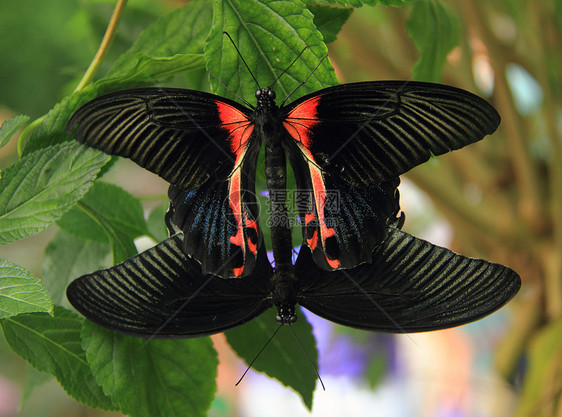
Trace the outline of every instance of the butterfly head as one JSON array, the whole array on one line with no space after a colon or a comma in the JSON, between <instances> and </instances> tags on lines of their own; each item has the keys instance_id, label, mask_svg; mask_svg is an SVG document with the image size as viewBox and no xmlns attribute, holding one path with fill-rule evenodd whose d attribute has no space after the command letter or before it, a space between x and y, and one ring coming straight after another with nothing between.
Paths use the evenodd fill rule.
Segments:
<instances>
[{"instance_id":1,"label":"butterfly head","mask_svg":"<svg viewBox=\"0 0 562 417\"><path fill-rule=\"evenodd\" d=\"M265 88L262 88L256 91L255 95L257 102L258 107L275 107L275 101L276 95L274 91L269 87Z\"/></svg>"}]
</instances>

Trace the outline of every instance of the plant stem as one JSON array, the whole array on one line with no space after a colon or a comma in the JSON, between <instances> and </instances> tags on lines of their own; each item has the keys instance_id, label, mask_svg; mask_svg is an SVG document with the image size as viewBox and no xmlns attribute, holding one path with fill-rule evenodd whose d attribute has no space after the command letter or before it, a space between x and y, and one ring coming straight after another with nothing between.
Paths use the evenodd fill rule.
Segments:
<instances>
[{"instance_id":1,"label":"plant stem","mask_svg":"<svg viewBox=\"0 0 562 417\"><path fill-rule=\"evenodd\" d=\"M86 84L92 80L99 67L104 56L107 51L116 32L120 18L126 6L127 0L118 0L103 38L95 56L74 91L75 92L82 90Z\"/></svg>"},{"instance_id":2,"label":"plant stem","mask_svg":"<svg viewBox=\"0 0 562 417\"><path fill-rule=\"evenodd\" d=\"M490 63L494 71L495 79L495 89L494 93L502 119L502 124L509 147L509 153L515 169L515 175L521 195L519 202L519 209L524 220L536 230L542 230L544 216L541 209L540 184L537 175L537 171L528 151L525 130L514 104L506 77L506 60L503 50L486 24L485 16L482 10L483 4L479 1L473 2L458 2L463 14L469 25L475 29L478 35L489 51Z\"/></svg>"},{"instance_id":3,"label":"plant stem","mask_svg":"<svg viewBox=\"0 0 562 417\"><path fill-rule=\"evenodd\" d=\"M562 249L562 146L556 120L556 88L552 88L552 85L559 85L559 79L549 80L548 56L555 56L556 51L560 48L559 40L549 41L547 33L553 33L548 27L553 25L547 11L543 7L538 10L530 6L528 10L529 20L535 29L530 31L533 35L533 45L534 55L538 58L534 67L535 77L540 84L544 95L544 101L541 109L544 120L546 133L553 151L549 159L549 170L550 216L552 223L553 240L552 245L552 254L546 257L545 289L546 312L550 319L554 320L562 315L562 263L559 258Z\"/></svg>"}]
</instances>

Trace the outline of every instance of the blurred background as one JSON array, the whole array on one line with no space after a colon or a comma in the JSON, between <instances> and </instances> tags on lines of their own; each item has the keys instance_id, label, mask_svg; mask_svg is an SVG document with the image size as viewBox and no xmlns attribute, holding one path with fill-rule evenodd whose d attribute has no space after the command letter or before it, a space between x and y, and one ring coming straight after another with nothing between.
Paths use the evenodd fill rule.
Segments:
<instances>
[{"instance_id":1,"label":"blurred background","mask_svg":"<svg viewBox=\"0 0 562 417\"><path fill-rule=\"evenodd\" d=\"M442 1L457 17L460 29L460 44L449 53L441 82L466 89L486 98L498 109L503 121L496 133L481 142L412 170L401 182L401 205L406 214L405 231L466 255L506 264L517 271L523 280L523 288L510 306L479 322L454 329L421 334L390 336L352 330L335 325L309 314L319 346L320 372L327 390L316 389L312 415L354 416L358 415L459 417L562 416L562 15L561 0L534 0ZM0 1L0 122L22 112L36 119L73 90L96 51L114 7L114 0L52 0L48 2L4 0ZM411 8L365 7L354 11L336 41L330 44L330 57L341 82L368 80L418 78L413 68L419 53L408 36L407 23ZM237 388L233 386L246 368L227 345L222 334L213 337L220 359L217 394L210 416L310 416L299 397L276 382L251 371ZM80 405L66 395L53 379L30 368L0 339L0 416L118 416ZM149 23L184 2L159 0L130 0L106 63L110 63L129 46ZM165 197L168 184L127 161L119 161L106 178L146 201L147 212ZM0 257L22 265L41 277L41 255L55 231L55 226L38 235L0 248ZM17 159L17 137L0 150L0 170ZM176 83L204 89L206 74L190 74Z\"/></svg>"}]
</instances>

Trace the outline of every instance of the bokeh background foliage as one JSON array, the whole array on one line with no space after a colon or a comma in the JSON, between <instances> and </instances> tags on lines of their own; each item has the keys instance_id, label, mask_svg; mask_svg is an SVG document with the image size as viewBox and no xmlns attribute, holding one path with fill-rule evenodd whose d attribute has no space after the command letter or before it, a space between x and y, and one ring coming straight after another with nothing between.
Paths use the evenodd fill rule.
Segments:
<instances>
[{"instance_id":1,"label":"bokeh background foliage","mask_svg":"<svg viewBox=\"0 0 562 417\"><path fill-rule=\"evenodd\" d=\"M222 95L237 94L252 102L255 83L221 32L228 30L261 85L269 85L307 44L310 48L276 85L277 97L283 97L308 76L329 51L331 63L325 59L294 97L340 82L375 79L408 79L439 81L473 91L488 98L502 115L502 125L492 138L414 169L407 177L427 194L454 230L453 248L460 252L504 263L518 271L525 284L510 309L514 322L496 349L496 369L517 394L516 416L553 416L562 414L562 336L562 134L561 42L562 4L559 0L542 1L378 0L286 1L181 1L131 0L121 13L117 32L95 75L82 78L98 47L116 6L114 0L48 1L19 0L0 3L0 118L9 120L0 127L0 244L0 296L0 321L5 341L0 346L2 373L19 380L25 402L35 388L54 376L69 396L88 406L135 416L172 415L206 416L216 391L217 355L210 339L147 342L100 329L74 313L64 298L64 288L75 277L134 255L141 235L159 242L165 235L162 218L166 205L165 194L138 197L113 182L114 161L99 152L83 148L65 137L66 120L80 105L103 93L133 86L170 85L212 91ZM305 406L311 409L316 377L290 332L281 332L254 367L298 392ZM248 363L276 327L272 314L267 314L227 334L228 343ZM314 364L318 360L311 325L302 316L295 329ZM29 364L24 377L17 365L7 366L13 351ZM384 371L380 355L373 363L375 385ZM29 243L44 235L39 251L25 258L19 253L38 249Z\"/></svg>"}]
</instances>

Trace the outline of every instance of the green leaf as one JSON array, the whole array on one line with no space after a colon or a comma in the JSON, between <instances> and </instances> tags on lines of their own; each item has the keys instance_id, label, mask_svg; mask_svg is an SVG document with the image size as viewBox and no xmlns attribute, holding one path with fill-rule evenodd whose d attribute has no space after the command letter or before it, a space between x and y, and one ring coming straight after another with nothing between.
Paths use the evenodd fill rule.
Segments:
<instances>
[{"instance_id":1,"label":"green leaf","mask_svg":"<svg viewBox=\"0 0 562 417\"><path fill-rule=\"evenodd\" d=\"M411 14L406 24L409 35L413 40L420 55L413 69L413 78L417 80L437 82L441 77L448 53L460 42L460 22L458 16L447 6L437 0L415 0Z\"/></svg>"},{"instance_id":2,"label":"green leaf","mask_svg":"<svg viewBox=\"0 0 562 417\"><path fill-rule=\"evenodd\" d=\"M289 327L282 327L277 334L253 364L252 368L278 380L284 385L292 388L301 396L304 403L308 408L312 409L312 399L317 376L313 366L317 369L317 352L315 339L312 333L312 328L301 311L298 321L291 326L310 359L304 354ZM242 359L249 363L254 359L261 348L279 327L275 319L275 311L271 309L265 313L241 327L225 332L228 342Z\"/></svg>"},{"instance_id":3,"label":"green leaf","mask_svg":"<svg viewBox=\"0 0 562 417\"><path fill-rule=\"evenodd\" d=\"M322 33L324 41L327 44L335 41L343 25L351 15L353 9L347 8L332 7L326 6L312 5L308 8L314 15L314 23L319 31Z\"/></svg>"},{"instance_id":4,"label":"green leaf","mask_svg":"<svg viewBox=\"0 0 562 417\"><path fill-rule=\"evenodd\" d=\"M271 84L283 71L288 70L275 84L277 95L282 101L295 88L309 76L308 80L290 97L294 99L311 91L337 84L338 80L328 59L321 60L327 55L327 49L319 32L314 25L312 13L300 2L288 1L280 1L234 0L226 2L213 0L213 24L205 51L208 71L215 75L211 79L211 88L216 94L233 97L228 89L251 102L255 102L256 83L241 61L235 48L222 32L225 31L231 35L242 56L262 87ZM311 50L305 50L296 63L289 68L291 64L308 45Z\"/></svg>"},{"instance_id":5,"label":"green leaf","mask_svg":"<svg viewBox=\"0 0 562 417\"><path fill-rule=\"evenodd\" d=\"M162 81L179 72L197 69L204 68L205 64L204 58L202 54L176 54L170 57L151 57L140 52L136 56L137 61L135 66L125 73L97 81L94 86L101 91L111 91L125 88L133 86L146 85L153 87L158 87L156 81Z\"/></svg>"},{"instance_id":6,"label":"green leaf","mask_svg":"<svg viewBox=\"0 0 562 417\"><path fill-rule=\"evenodd\" d=\"M79 238L73 235L61 230L55 236L48 245L45 251L42 262L42 271L43 283L51 296L52 299L55 304L65 306L70 306L65 296L66 288L71 281L83 275L105 267L104 261L110 251L109 245Z\"/></svg>"},{"instance_id":7,"label":"green leaf","mask_svg":"<svg viewBox=\"0 0 562 417\"><path fill-rule=\"evenodd\" d=\"M560 395L560 390L556 381L559 381L562 376L562 319L558 319L545 327L535 335L530 346L529 357L529 364L515 417L520 417L534 415L540 417L544 417L552 415L550 407L545 408L545 412L541 412L541 404L554 404Z\"/></svg>"},{"instance_id":8,"label":"green leaf","mask_svg":"<svg viewBox=\"0 0 562 417\"><path fill-rule=\"evenodd\" d=\"M67 393L78 401L93 407L105 409L115 409L109 398L105 396L101 388L96 382L86 361L86 355L80 345L80 335L83 319L75 314L60 307L56 307L54 318L44 313L37 313L20 315L0 321L6 339L11 348L37 370L53 374Z\"/></svg>"},{"instance_id":9,"label":"green leaf","mask_svg":"<svg viewBox=\"0 0 562 417\"><path fill-rule=\"evenodd\" d=\"M119 58L108 72L107 77L129 74L138 65L139 55L148 59L152 58L173 57L179 54L189 54L202 55L206 38L211 24L212 14L212 9L209 2L201 0L192 2L160 18L141 33L137 40L128 51Z\"/></svg>"},{"instance_id":10,"label":"green leaf","mask_svg":"<svg viewBox=\"0 0 562 417\"><path fill-rule=\"evenodd\" d=\"M157 242L165 240L168 236L168 230L164 221L166 213L169 207L168 203L160 205L153 209L148 217L147 224L150 236Z\"/></svg>"},{"instance_id":11,"label":"green leaf","mask_svg":"<svg viewBox=\"0 0 562 417\"><path fill-rule=\"evenodd\" d=\"M179 340L149 340L122 335L101 328L87 321L82 330L82 342L92 370L97 380L123 413L133 417L174 416L206 417L216 390L216 370L218 359L210 338Z\"/></svg>"},{"instance_id":12,"label":"green leaf","mask_svg":"<svg viewBox=\"0 0 562 417\"><path fill-rule=\"evenodd\" d=\"M3 105L17 112L24 112L34 118L48 110L52 105L54 98L60 98L73 80L78 68L85 69L95 53L95 47L99 40L92 37L86 15L77 1L59 0L51 0L47 2L32 0L19 0L17 1L0 1L0 54L2 61L0 68L0 90Z\"/></svg>"},{"instance_id":13,"label":"green leaf","mask_svg":"<svg viewBox=\"0 0 562 417\"><path fill-rule=\"evenodd\" d=\"M308 5L315 4L335 4L346 7L362 7L363 5L370 6L389 6L402 7L411 5L413 0L324 0L322 1L308 0L304 2Z\"/></svg>"},{"instance_id":14,"label":"green leaf","mask_svg":"<svg viewBox=\"0 0 562 417\"><path fill-rule=\"evenodd\" d=\"M100 169L109 157L98 151L87 148L75 142L53 146L26 156L2 172L0 180L0 244L8 243L38 233L57 220L79 200L87 192Z\"/></svg>"},{"instance_id":15,"label":"green leaf","mask_svg":"<svg viewBox=\"0 0 562 417\"><path fill-rule=\"evenodd\" d=\"M178 72L203 67L204 61L202 55L184 54L177 54L171 57L154 58L138 53L136 65L128 72L117 76L101 79L88 86L57 104L44 116L27 126L21 134L18 146L20 154L24 155L42 148L68 140L66 136L66 125L71 116L80 106L102 94L117 90L138 86L154 86L156 82L165 79Z\"/></svg>"},{"instance_id":16,"label":"green leaf","mask_svg":"<svg viewBox=\"0 0 562 417\"><path fill-rule=\"evenodd\" d=\"M204 61L201 54L203 49L202 44L208 31L210 19L210 5L203 1L195 1L157 20L145 30L129 51L123 54L110 70L107 76L87 86L83 89L64 99L40 119L28 126L20 137L19 149L21 154L26 154L50 145L66 140L66 125L72 114L82 105L100 95L108 92L135 86L152 86L176 73L204 66Z\"/></svg>"},{"instance_id":17,"label":"green leaf","mask_svg":"<svg viewBox=\"0 0 562 417\"><path fill-rule=\"evenodd\" d=\"M114 260L117 263L137 254L133 239L149 233L145 221L142 207L139 201L125 190L115 185L98 181L78 204L61 218L57 224L64 230L84 239L90 239L102 243L111 243L114 250Z\"/></svg>"},{"instance_id":18,"label":"green leaf","mask_svg":"<svg viewBox=\"0 0 562 417\"><path fill-rule=\"evenodd\" d=\"M134 242L129 239L130 238L121 232L121 231L113 229L108 229L108 233L110 233L111 237L111 245L113 257L113 264L118 264L131 257L135 256L138 252L134 243Z\"/></svg>"},{"instance_id":19,"label":"green leaf","mask_svg":"<svg viewBox=\"0 0 562 417\"><path fill-rule=\"evenodd\" d=\"M6 260L0 258L0 319L24 313L39 312L51 312L53 306L46 290L39 279L22 267Z\"/></svg>"},{"instance_id":20,"label":"green leaf","mask_svg":"<svg viewBox=\"0 0 562 417\"><path fill-rule=\"evenodd\" d=\"M0 148L6 145L14 134L30 119L28 115L17 115L3 122L0 128Z\"/></svg>"},{"instance_id":21,"label":"green leaf","mask_svg":"<svg viewBox=\"0 0 562 417\"><path fill-rule=\"evenodd\" d=\"M29 124L21 133L18 145L18 150L20 155L24 156L41 149L66 141L66 124L72 113L82 105L96 97L98 93L97 89L93 86L89 85L79 92L63 99L58 103L45 115Z\"/></svg>"}]
</instances>

